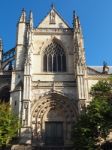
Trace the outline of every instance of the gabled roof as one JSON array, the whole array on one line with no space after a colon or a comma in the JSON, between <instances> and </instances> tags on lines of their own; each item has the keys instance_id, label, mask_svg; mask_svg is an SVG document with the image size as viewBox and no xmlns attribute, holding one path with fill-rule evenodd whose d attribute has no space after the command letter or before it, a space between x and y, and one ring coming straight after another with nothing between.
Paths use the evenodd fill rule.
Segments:
<instances>
[{"instance_id":1,"label":"gabled roof","mask_svg":"<svg viewBox=\"0 0 112 150\"><path fill-rule=\"evenodd\" d=\"M68 24L66 22L61 16L55 8L53 5L49 12L45 17L40 23L37 28L70 28ZM55 23L50 23L50 16L53 12L55 14L54 18L55 16Z\"/></svg>"},{"instance_id":2,"label":"gabled roof","mask_svg":"<svg viewBox=\"0 0 112 150\"><path fill-rule=\"evenodd\" d=\"M91 66L87 66L87 71L89 75L93 75L100 74L102 73L98 71L99 70L94 69L93 65L91 68Z\"/></svg>"},{"instance_id":3,"label":"gabled roof","mask_svg":"<svg viewBox=\"0 0 112 150\"><path fill-rule=\"evenodd\" d=\"M87 66L88 74L91 75L102 74L103 72L103 66ZM109 67L109 71L108 74L112 74L112 66L107 66Z\"/></svg>"}]
</instances>

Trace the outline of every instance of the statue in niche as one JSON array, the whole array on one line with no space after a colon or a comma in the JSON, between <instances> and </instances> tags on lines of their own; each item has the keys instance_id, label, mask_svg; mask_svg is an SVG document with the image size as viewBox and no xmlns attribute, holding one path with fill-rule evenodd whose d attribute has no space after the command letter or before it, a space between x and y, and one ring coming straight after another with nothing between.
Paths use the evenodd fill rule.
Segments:
<instances>
[{"instance_id":1,"label":"statue in niche","mask_svg":"<svg viewBox=\"0 0 112 150\"><path fill-rule=\"evenodd\" d=\"M51 24L55 24L55 12L52 11L50 14L50 22Z\"/></svg>"}]
</instances>

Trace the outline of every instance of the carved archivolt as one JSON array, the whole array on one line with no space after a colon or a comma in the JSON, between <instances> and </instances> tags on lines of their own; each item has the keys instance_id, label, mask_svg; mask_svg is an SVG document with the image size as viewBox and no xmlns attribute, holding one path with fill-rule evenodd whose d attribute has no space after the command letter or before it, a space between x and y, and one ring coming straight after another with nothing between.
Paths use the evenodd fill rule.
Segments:
<instances>
[{"instance_id":1,"label":"carved archivolt","mask_svg":"<svg viewBox=\"0 0 112 150\"><path fill-rule=\"evenodd\" d=\"M55 42L59 44L65 51L66 53L67 51L65 47L62 42L63 41L61 41L54 36L52 37L49 39L48 39L44 42L42 44L38 53L39 54L43 53L43 52L47 46L53 42Z\"/></svg>"},{"instance_id":2,"label":"carved archivolt","mask_svg":"<svg viewBox=\"0 0 112 150\"><path fill-rule=\"evenodd\" d=\"M45 96L36 101L34 105L32 106L31 117L31 122L34 133L34 134L38 134L37 135L45 129L45 121L61 121L65 123L66 122L75 122L78 115L78 109L74 102L70 100L66 97L62 95L56 93L52 93L50 94Z\"/></svg>"}]
</instances>

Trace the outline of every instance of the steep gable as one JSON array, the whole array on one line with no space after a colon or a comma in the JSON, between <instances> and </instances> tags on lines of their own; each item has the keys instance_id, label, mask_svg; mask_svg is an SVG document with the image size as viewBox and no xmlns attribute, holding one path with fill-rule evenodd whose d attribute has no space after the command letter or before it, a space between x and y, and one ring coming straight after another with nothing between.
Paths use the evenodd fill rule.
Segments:
<instances>
[{"instance_id":1,"label":"steep gable","mask_svg":"<svg viewBox=\"0 0 112 150\"><path fill-rule=\"evenodd\" d=\"M59 14L53 6L52 8L48 14L39 25L38 28L70 28L66 22L64 20Z\"/></svg>"}]
</instances>

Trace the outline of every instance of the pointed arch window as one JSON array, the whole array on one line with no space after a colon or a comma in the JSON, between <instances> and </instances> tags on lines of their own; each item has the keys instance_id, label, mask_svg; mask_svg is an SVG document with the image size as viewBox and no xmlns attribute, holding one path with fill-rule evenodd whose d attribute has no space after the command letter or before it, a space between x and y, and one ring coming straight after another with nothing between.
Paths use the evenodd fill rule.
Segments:
<instances>
[{"instance_id":1,"label":"pointed arch window","mask_svg":"<svg viewBox=\"0 0 112 150\"><path fill-rule=\"evenodd\" d=\"M64 50L60 45L55 42L52 42L51 44L47 46L48 47L44 50L43 55L43 71L46 72L66 72L66 56Z\"/></svg>"}]
</instances>

